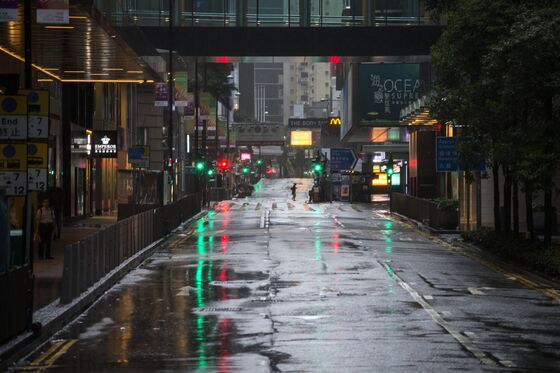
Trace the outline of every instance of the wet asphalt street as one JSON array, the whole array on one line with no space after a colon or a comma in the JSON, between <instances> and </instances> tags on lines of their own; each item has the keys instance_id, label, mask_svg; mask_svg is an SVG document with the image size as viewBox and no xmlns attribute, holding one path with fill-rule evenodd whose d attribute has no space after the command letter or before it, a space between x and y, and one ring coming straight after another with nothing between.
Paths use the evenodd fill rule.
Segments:
<instances>
[{"instance_id":1,"label":"wet asphalt street","mask_svg":"<svg viewBox=\"0 0 560 373\"><path fill-rule=\"evenodd\" d=\"M297 201L291 202L289 180L264 180L251 198L222 202L204 218L173 238L157 253L125 278L86 312L27 360L36 364L23 369L42 368L49 372L427 372L560 372L560 303L542 292L525 286L520 279L507 273L500 273L435 242L388 216L383 205L352 204L347 203L305 204L310 180L296 180L300 183Z\"/></svg>"}]
</instances>

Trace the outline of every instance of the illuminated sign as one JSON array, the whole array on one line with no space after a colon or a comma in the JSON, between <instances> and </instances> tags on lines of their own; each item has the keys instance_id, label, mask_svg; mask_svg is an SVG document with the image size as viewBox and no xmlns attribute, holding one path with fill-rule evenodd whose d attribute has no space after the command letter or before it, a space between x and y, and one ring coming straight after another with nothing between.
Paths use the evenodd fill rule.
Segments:
<instances>
[{"instance_id":1,"label":"illuminated sign","mask_svg":"<svg viewBox=\"0 0 560 373\"><path fill-rule=\"evenodd\" d=\"M383 186L383 187L388 185L388 178L387 173L380 173L374 175L374 178L372 178L371 185L374 186Z\"/></svg>"},{"instance_id":2,"label":"illuminated sign","mask_svg":"<svg viewBox=\"0 0 560 373\"><path fill-rule=\"evenodd\" d=\"M251 160L251 153L241 153L240 155L240 159L243 161L247 160Z\"/></svg>"},{"instance_id":3,"label":"illuminated sign","mask_svg":"<svg viewBox=\"0 0 560 373\"><path fill-rule=\"evenodd\" d=\"M339 126L343 123L342 122L340 117L330 117L329 120L329 125L334 126Z\"/></svg>"},{"instance_id":4,"label":"illuminated sign","mask_svg":"<svg viewBox=\"0 0 560 373\"><path fill-rule=\"evenodd\" d=\"M292 146L311 146L313 142L312 141L312 131L291 131L291 142L290 142Z\"/></svg>"},{"instance_id":5,"label":"illuminated sign","mask_svg":"<svg viewBox=\"0 0 560 373\"><path fill-rule=\"evenodd\" d=\"M328 123L327 119L321 118L289 118L288 123L288 127L291 128L304 128L302 129L311 128L321 128Z\"/></svg>"},{"instance_id":6,"label":"illuminated sign","mask_svg":"<svg viewBox=\"0 0 560 373\"><path fill-rule=\"evenodd\" d=\"M94 131L91 137L92 154L94 158L117 158L118 138L118 131Z\"/></svg>"}]
</instances>

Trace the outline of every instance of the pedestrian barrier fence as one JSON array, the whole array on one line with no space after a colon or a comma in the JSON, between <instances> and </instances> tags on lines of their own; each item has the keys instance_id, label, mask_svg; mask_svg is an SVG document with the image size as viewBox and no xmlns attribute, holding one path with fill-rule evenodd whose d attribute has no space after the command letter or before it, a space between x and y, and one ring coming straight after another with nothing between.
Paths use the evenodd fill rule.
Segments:
<instances>
[{"instance_id":1,"label":"pedestrian barrier fence","mask_svg":"<svg viewBox=\"0 0 560 373\"><path fill-rule=\"evenodd\" d=\"M79 296L95 283L122 263L152 243L162 238L182 223L200 212L200 197L196 194L192 194L174 203L133 215L84 238L80 241L66 246L64 250L64 262L61 295L60 302L66 305Z\"/></svg>"},{"instance_id":2,"label":"pedestrian barrier fence","mask_svg":"<svg viewBox=\"0 0 560 373\"><path fill-rule=\"evenodd\" d=\"M29 264L16 267L0 274L0 297L1 301L0 310L0 344L2 344L28 327L27 323L30 319L26 313L29 305L29 298L31 294L31 284L32 280L30 276Z\"/></svg>"},{"instance_id":3,"label":"pedestrian barrier fence","mask_svg":"<svg viewBox=\"0 0 560 373\"><path fill-rule=\"evenodd\" d=\"M458 224L458 211L447 211L438 209L437 203L433 201L399 193L391 193L391 211L395 212L402 215L427 225L436 229L456 229Z\"/></svg>"}]
</instances>

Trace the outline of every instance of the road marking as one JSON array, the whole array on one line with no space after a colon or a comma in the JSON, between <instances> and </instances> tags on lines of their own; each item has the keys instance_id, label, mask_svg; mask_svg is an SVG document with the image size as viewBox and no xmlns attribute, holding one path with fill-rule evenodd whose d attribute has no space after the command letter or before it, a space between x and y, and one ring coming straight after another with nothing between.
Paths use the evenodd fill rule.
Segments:
<instances>
[{"instance_id":1,"label":"road marking","mask_svg":"<svg viewBox=\"0 0 560 373\"><path fill-rule=\"evenodd\" d=\"M266 210L262 210L261 212L260 219L260 226L259 224L260 229L263 229L265 226L265 214Z\"/></svg>"},{"instance_id":2,"label":"road marking","mask_svg":"<svg viewBox=\"0 0 560 373\"><path fill-rule=\"evenodd\" d=\"M259 203L257 203L255 210L256 211L260 210L261 206L261 205L260 201Z\"/></svg>"},{"instance_id":3,"label":"road marking","mask_svg":"<svg viewBox=\"0 0 560 373\"><path fill-rule=\"evenodd\" d=\"M433 296L429 295L425 295L422 297L426 300L432 300L434 299Z\"/></svg>"},{"instance_id":4,"label":"road marking","mask_svg":"<svg viewBox=\"0 0 560 373\"><path fill-rule=\"evenodd\" d=\"M175 295L178 296L189 296L191 291L196 291L197 289L193 287L189 286L185 286L185 287L180 288L180 291Z\"/></svg>"},{"instance_id":5,"label":"road marking","mask_svg":"<svg viewBox=\"0 0 560 373\"><path fill-rule=\"evenodd\" d=\"M351 208L358 212L362 212L362 210L361 210L357 207L355 205L351 204Z\"/></svg>"},{"instance_id":6,"label":"road marking","mask_svg":"<svg viewBox=\"0 0 560 373\"><path fill-rule=\"evenodd\" d=\"M277 204L278 203L274 202L272 204L272 209L277 209Z\"/></svg>"},{"instance_id":7,"label":"road marking","mask_svg":"<svg viewBox=\"0 0 560 373\"><path fill-rule=\"evenodd\" d=\"M490 366L497 366L497 364L482 351L468 338L453 328L447 321L443 319L435 309L427 302L412 288L397 275L390 266L380 260L379 262L386 270L389 274L403 289L407 291L414 300L422 306L427 313L431 316L433 320L443 328L461 344L466 349L470 352L483 363Z\"/></svg>"},{"instance_id":8,"label":"road marking","mask_svg":"<svg viewBox=\"0 0 560 373\"><path fill-rule=\"evenodd\" d=\"M499 363L508 368L515 368L516 366L512 361L508 360L500 360Z\"/></svg>"},{"instance_id":9,"label":"road marking","mask_svg":"<svg viewBox=\"0 0 560 373\"><path fill-rule=\"evenodd\" d=\"M307 203L303 203L305 204L303 206L306 211L310 211L312 210Z\"/></svg>"},{"instance_id":10,"label":"road marking","mask_svg":"<svg viewBox=\"0 0 560 373\"><path fill-rule=\"evenodd\" d=\"M44 360L49 356L56 350L66 342L66 340L59 340L50 346L50 348L46 350L46 351L39 355L40 356L29 364L32 366L36 366L41 364L43 360Z\"/></svg>"},{"instance_id":11,"label":"road marking","mask_svg":"<svg viewBox=\"0 0 560 373\"><path fill-rule=\"evenodd\" d=\"M446 249L455 253L457 253L473 260L495 272L501 274L510 280L518 281L519 282L528 288L535 290L547 296L560 304L560 293L559 291L544 284L540 284L521 275L522 274L512 273L495 264L491 263L476 255L467 252L437 237L432 236L419 230L411 224L401 220L396 220L401 224L413 229L418 234L428 239Z\"/></svg>"},{"instance_id":12,"label":"road marking","mask_svg":"<svg viewBox=\"0 0 560 373\"><path fill-rule=\"evenodd\" d=\"M67 342L67 343L48 359L45 363L45 368L47 368L50 366L63 355L78 341L77 339L73 339L68 341Z\"/></svg>"},{"instance_id":13,"label":"road marking","mask_svg":"<svg viewBox=\"0 0 560 373\"><path fill-rule=\"evenodd\" d=\"M290 209L291 210L292 208L293 210L295 206L292 204L288 202L287 205L289 210Z\"/></svg>"},{"instance_id":14,"label":"road marking","mask_svg":"<svg viewBox=\"0 0 560 373\"><path fill-rule=\"evenodd\" d=\"M468 290L471 294L476 295L486 295L485 293L478 289L474 287L469 287Z\"/></svg>"}]
</instances>

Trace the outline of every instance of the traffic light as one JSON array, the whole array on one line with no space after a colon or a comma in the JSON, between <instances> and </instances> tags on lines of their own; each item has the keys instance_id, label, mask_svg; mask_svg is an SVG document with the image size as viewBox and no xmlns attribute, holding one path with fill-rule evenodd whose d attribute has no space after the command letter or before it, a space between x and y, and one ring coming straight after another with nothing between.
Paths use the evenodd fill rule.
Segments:
<instances>
[{"instance_id":1,"label":"traffic light","mask_svg":"<svg viewBox=\"0 0 560 373\"><path fill-rule=\"evenodd\" d=\"M392 167L394 167L392 163L388 163L387 166L387 174L390 176L392 176L394 172L394 168Z\"/></svg>"},{"instance_id":2,"label":"traffic light","mask_svg":"<svg viewBox=\"0 0 560 373\"><path fill-rule=\"evenodd\" d=\"M197 160L195 163L195 169L200 172L204 171L204 170L206 167L205 161L203 160Z\"/></svg>"},{"instance_id":3,"label":"traffic light","mask_svg":"<svg viewBox=\"0 0 560 373\"><path fill-rule=\"evenodd\" d=\"M207 172L208 177L209 176L213 176L215 172L213 169L209 169Z\"/></svg>"},{"instance_id":4,"label":"traffic light","mask_svg":"<svg viewBox=\"0 0 560 373\"><path fill-rule=\"evenodd\" d=\"M166 165L167 169L171 170L172 168L173 170L173 160L172 158L168 158Z\"/></svg>"},{"instance_id":5,"label":"traffic light","mask_svg":"<svg viewBox=\"0 0 560 373\"><path fill-rule=\"evenodd\" d=\"M258 159L256 163L258 163L256 164L260 166L262 163L263 162L262 159Z\"/></svg>"},{"instance_id":6,"label":"traffic light","mask_svg":"<svg viewBox=\"0 0 560 373\"><path fill-rule=\"evenodd\" d=\"M245 165L242 169L242 173L244 174L248 174L250 172L250 168L246 166Z\"/></svg>"},{"instance_id":7,"label":"traffic light","mask_svg":"<svg viewBox=\"0 0 560 373\"><path fill-rule=\"evenodd\" d=\"M314 172L318 174L322 173L324 168L322 163L318 160L317 159L314 163L312 168Z\"/></svg>"},{"instance_id":8,"label":"traffic light","mask_svg":"<svg viewBox=\"0 0 560 373\"><path fill-rule=\"evenodd\" d=\"M223 159L218 161L218 167L223 171L225 171L229 169L230 165L229 160L225 159Z\"/></svg>"}]
</instances>

